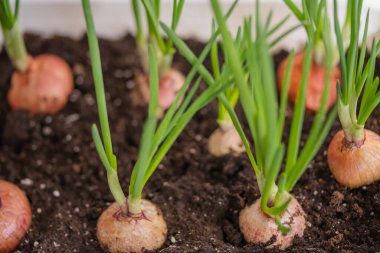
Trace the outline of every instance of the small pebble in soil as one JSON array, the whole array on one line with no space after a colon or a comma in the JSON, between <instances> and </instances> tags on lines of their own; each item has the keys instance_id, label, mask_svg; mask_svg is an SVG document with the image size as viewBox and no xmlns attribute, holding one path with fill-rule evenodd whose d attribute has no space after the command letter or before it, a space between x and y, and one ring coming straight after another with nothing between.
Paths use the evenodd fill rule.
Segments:
<instances>
[{"instance_id":1,"label":"small pebble in soil","mask_svg":"<svg viewBox=\"0 0 380 253\"><path fill-rule=\"evenodd\" d=\"M53 120L52 116L46 116L44 120L46 124L51 124Z\"/></svg>"},{"instance_id":2,"label":"small pebble in soil","mask_svg":"<svg viewBox=\"0 0 380 253\"><path fill-rule=\"evenodd\" d=\"M36 210L38 214L42 213L42 209L41 208L37 208L37 210Z\"/></svg>"},{"instance_id":3,"label":"small pebble in soil","mask_svg":"<svg viewBox=\"0 0 380 253\"><path fill-rule=\"evenodd\" d=\"M39 244L38 240L37 242L36 240L33 244L34 247L37 247Z\"/></svg>"},{"instance_id":4,"label":"small pebble in soil","mask_svg":"<svg viewBox=\"0 0 380 253\"><path fill-rule=\"evenodd\" d=\"M122 100L118 98L113 101L113 105L116 107L118 107L122 104Z\"/></svg>"},{"instance_id":5,"label":"small pebble in soil","mask_svg":"<svg viewBox=\"0 0 380 253\"><path fill-rule=\"evenodd\" d=\"M44 126L42 130L43 134L43 135L48 136L52 133L52 128L47 126L45 126L45 128Z\"/></svg>"},{"instance_id":6,"label":"small pebble in soil","mask_svg":"<svg viewBox=\"0 0 380 253\"><path fill-rule=\"evenodd\" d=\"M83 76L77 76L75 79L75 83L78 85L82 85L84 83L84 79Z\"/></svg>"},{"instance_id":7,"label":"small pebble in soil","mask_svg":"<svg viewBox=\"0 0 380 253\"><path fill-rule=\"evenodd\" d=\"M66 117L65 122L66 125L69 125L79 120L80 118L79 114L75 113L74 114L70 114L70 115Z\"/></svg>"},{"instance_id":8,"label":"small pebble in soil","mask_svg":"<svg viewBox=\"0 0 380 253\"><path fill-rule=\"evenodd\" d=\"M95 101L92 95L90 94L86 94L84 97L84 99L87 105L92 106L95 104Z\"/></svg>"},{"instance_id":9,"label":"small pebble in soil","mask_svg":"<svg viewBox=\"0 0 380 253\"><path fill-rule=\"evenodd\" d=\"M70 102L72 102L73 103L78 101L81 95L81 92L79 90L75 89L72 93L69 98Z\"/></svg>"},{"instance_id":10,"label":"small pebble in soil","mask_svg":"<svg viewBox=\"0 0 380 253\"><path fill-rule=\"evenodd\" d=\"M58 190L54 190L53 192L53 196L56 197L60 197L60 192Z\"/></svg>"},{"instance_id":11,"label":"small pebble in soil","mask_svg":"<svg viewBox=\"0 0 380 253\"><path fill-rule=\"evenodd\" d=\"M126 88L128 89L132 89L135 85L136 84L132 81L127 81L126 84Z\"/></svg>"},{"instance_id":12,"label":"small pebble in soil","mask_svg":"<svg viewBox=\"0 0 380 253\"><path fill-rule=\"evenodd\" d=\"M22 179L21 182L22 185L29 186L33 185L33 180L32 180L28 178L24 178L26 179Z\"/></svg>"},{"instance_id":13,"label":"small pebble in soil","mask_svg":"<svg viewBox=\"0 0 380 253\"><path fill-rule=\"evenodd\" d=\"M70 142L72 140L72 136L69 134L68 133L65 137L65 141L68 142Z\"/></svg>"},{"instance_id":14,"label":"small pebble in soil","mask_svg":"<svg viewBox=\"0 0 380 253\"><path fill-rule=\"evenodd\" d=\"M72 167L73 171L77 173L80 173L81 169L81 168L80 164L73 164Z\"/></svg>"},{"instance_id":15,"label":"small pebble in soil","mask_svg":"<svg viewBox=\"0 0 380 253\"><path fill-rule=\"evenodd\" d=\"M83 75L85 74L85 70L84 66L80 63L75 63L73 69L73 73L76 75Z\"/></svg>"},{"instance_id":16,"label":"small pebble in soil","mask_svg":"<svg viewBox=\"0 0 380 253\"><path fill-rule=\"evenodd\" d=\"M330 204L332 207L336 207L340 205L342 202L344 198L344 196L341 192L337 191L334 191L331 198L330 203Z\"/></svg>"},{"instance_id":17,"label":"small pebble in soil","mask_svg":"<svg viewBox=\"0 0 380 253\"><path fill-rule=\"evenodd\" d=\"M47 187L46 186L45 184L40 184L40 189L43 190Z\"/></svg>"}]
</instances>

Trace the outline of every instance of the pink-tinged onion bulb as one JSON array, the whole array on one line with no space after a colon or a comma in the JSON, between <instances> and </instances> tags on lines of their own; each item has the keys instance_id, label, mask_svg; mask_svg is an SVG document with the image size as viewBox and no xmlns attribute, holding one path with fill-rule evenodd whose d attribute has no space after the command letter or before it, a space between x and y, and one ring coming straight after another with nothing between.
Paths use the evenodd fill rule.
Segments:
<instances>
[{"instance_id":1,"label":"pink-tinged onion bulb","mask_svg":"<svg viewBox=\"0 0 380 253\"><path fill-rule=\"evenodd\" d=\"M74 88L73 77L71 70L67 63L62 59L56 56L47 54L43 54L33 58L29 57L29 65L27 70L23 72L19 71L15 71L12 76L11 85L8 95L8 100L11 107L13 110L20 109L27 110L35 114L53 114L58 112L67 104L68 98Z\"/></svg>"},{"instance_id":2,"label":"pink-tinged onion bulb","mask_svg":"<svg viewBox=\"0 0 380 253\"><path fill-rule=\"evenodd\" d=\"M146 200L142 200L141 205L142 215L139 217L132 217L122 213L120 205L116 203L114 203L103 212L98 221L97 228L97 236L102 248L112 253L139 253L141 252L155 250L159 248L165 243L167 236L167 226L160 209L156 205L151 202Z\"/></svg>"},{"instance_id":3,"label":"pink-tinged onion bulb","mask_svg":"<svg viewBox=\"0 0 380 253\"><path fill-rule=\"evenodd\" d=\"M16 186L6 181L0 180L0 253L6 253L10 252L15 249L25 235L31 224L31 218L32 214L30 205L26 196L24 192Z\"/></svg>"},{"instance_id":4,"label":"pink-tinged onion bulb","mask_svg":"<svg viewBox=\"0 0 380 253\"><path fill-rule=\"evenodd\" d=\"M365 138L363 142L358 144L352 143L348 143L345 139L343 130L336 133L329 146L327 155L329 168L336 179L342 185L352 188L359 187L370 184L380 179L380 136L369 130L364 129L364 134Z\"/></svg>"},{"instance_id":5,"label":"pink-tinged onion bulb","mask_svg":"<svg viewBox=\"0 0 380 253\"><path fill-rule=\"evenodd\" d=\"M185 82L185 78L182 73L177 70L170 68L167 72L165 76L160 79L159 84L159 106L164 110L170 107L170 106L174 101L179 91ZM150 98L149 81L148 77L144 74L139 74L136 79L139 91L144 103L148 103ZM134 98L135 102L138 103L138 98Z\"/></svg>"},{"instance_id":6,"label":"pink-tinged onion bulb","mask_svg":"<svg viewBox=\"0 0 380 253\"><path fill-rule=\"evenodd\" d=\"M238 133L235 128L236 127L231 126L231 127L225 129L221 128L217 128L210 136L208 142L208 149L211 154L218 157L223 156L229 154L237 155L243 153L245 150L241 139Z\"/></svg>"},{"instance_id":7,"label":"pink-tinged onion bulb","mask_svg":"<svg viewBox=\"0 0 380 253\"><path fill-rule=\"evenodd\" d=\"M274 219L263 212L261 208L261 199L259 199L253 204L244 208L240 213L239 218L240 229L243 234L246 241L250 243L256 243L265 244L269 242L274 235L275 239L273 243L267 246L267 248L277 247L281 249L285 249L290 246L296 236L302 237L305 229L305 214L299 202L293 197L287 209L281 217L281 220L284 225L290 227L291 231L285 235L280 232Z\"/></svg>"},{"instance_id":8,"label":"pink-tinged onion bulb","mask_svg":"<svg viewBox=\"0 0 380 253\"><path fill-rule=\"evenodd\" d=\"M316 112L320 108L322 95L323 95L325 72L323 66L313 62L310 70L310 74L307 86L305 107L312 112ZM299 87L301 83L301 79L303 71L304 62L303 59L305 53L301 52L295 55L292 70L288 94L289 100L294 103L295 103L298 95ZM340 79L340 70L338 66L334 66L331 77L330 94L328 101L327 108L331 108L335 103L337 98L336 85L337 80ZM280 90L282 88L285 78L286 70L288 63L288 58L286 58L280 65L277 71L277 76L279 88Z\"/></svg>"}]
</instances>

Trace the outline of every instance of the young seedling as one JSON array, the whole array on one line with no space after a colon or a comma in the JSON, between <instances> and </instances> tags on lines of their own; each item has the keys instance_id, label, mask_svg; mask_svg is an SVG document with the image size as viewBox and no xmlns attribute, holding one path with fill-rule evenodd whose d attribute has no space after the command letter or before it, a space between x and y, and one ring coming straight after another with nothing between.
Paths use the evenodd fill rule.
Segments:
<instances>
[{"instance_id":1,"label":"young seedling","mask_svg":"<svg viewBox=\"0 0 380 253\"><path fill-rule=\"evenodd\" d=\"M301 148L301 138L302 128L305 111L306 89L312 61L312 50L316 32L311 24L312 18L307 14L305 18L308 22L305 26L308 37L308 42L305 49L304 66L299 89L299 95L295 105L289 136L289 141L287 146L282 142L284 129L285 113L287 101L287 90L290 83L291 67L294 60L294 52L290 53L289 64L286 70L285 83L278 102L273 62L267 41L268 35L268 27L260 25L259 12L259 4L257 0L256 27L255 31L256 37L252 42L252 27L250 19L245 20L243 31L243 39L246 44L246 50L244 54L240 54L239 49L234 42L222 14L222 10L218 0L211 0L212 9L221 33L223 50L226 61L232 73L240 94L240 101L254 141L255 155L249 145L244 146L248 155L257 178L261 196L255 203L243 209L240 213L239 218L240 228L246 240L251 243L267 243L269 247L277 247L284 249L290 246L295 236L303 236L305 225L305 214L301 206L290 192L320 148L336 116L336 107L326 118L326 101L329 95L329 84L332 65L328 65L321 105L315 117L308 137ZM331 42L331 36L328 28L323 33L323 43ZM330 61L332 57L331 50L327 50L325 57ZM286 160L284 170L280 175L280 172L286 153ZM242 130L237 129L243 140L246 139ZM323 22L328 23L327 17Z\"/></svg>"},{"instance_id":2,"label":"young seedling","mask_svg":"<svg viewBox=\"0 0 380 253\"><path fill-rule=\"evenodd\" d=\"M119 182L117 174L117 159L113 152L110 130L108 120L100 56L89 0L82 0L83 7L86 20L89 44L101 131L101 136L95 124L92 128L92 134L98 154L107 171L108 182L112 194L116 201L99 218L97 228L97 236L102 247L110 252L141 252L160 248L167 238L167 226L160 210L155 204L142 198L143 188L175 141L196 112L208 104L231 85L232 81L226 74L222 74L216 84L207 88L197 98L193 98L200 84L200 78L189 88L201 64L209 52L211 43L206 46L199 58L194 64L171 106L167 110L159 124L158 125L159 109L159 78L157 58L153 46L148 46L150 93L151 97L148 116L144 125L138 157L132 172L128 197L125 196ZM189 89L187 95L184 94Z\"/></svg>"},{"instance_id":3,"label":"young seedling","mask_svg":"<svg viewBox=\"0 0 380 253\"><path fill-rule=\"evenodd\" d=\"M20 109L27 110L35 114L42 113L56 113L62 109L67 103L69 94L73 91L73 77L70 68L66 62L57 56L45 54L33 57L28 54L25 47L25 43L18 22L19 0L16 0L15 4L14 13L12 10L11 5L9 0L0 0L0 23L3 33L4 41L4 45L10 59L15 69L11 79L11 86L8 95L8 101L13 110Z\"/></svg>"},{"instance_id":4,"label":"young seedling","mask_svg":"<svg viewBox=\"0 0 380 253\"><path fill-rule=\"evenodd\" d=\"M161 0L132 0L132 4L135 20L137 33L136 36L136 41L137 47L144 73L137 76L136 79L138 86L138 92L141 96L135 96L135 101L143 99L144 103L149 103L149 80L148 75L149 71L148 58L148 43L153 45L157 59L159 68L159 105L162 110L167 109L173 102L178 92L184 83L185 77L177 70L172 67L172 62L175 49L171 40L169 39L164 39L160 32L159 25ZM173 0L173 7L171 28L176 31L181 15L185 0ZM144 14L141 10L142 5L145 12L146 22L148 26L148 34L146 37L143 25L142 18Z\"/></svg>"},{"instance_id":5,"label":"young seedling","mask_svg":"<svg viewBox=\"0 0 380 253\"><path fill-rule=\"evenodd\" d=\"M25 194L21 189L14 185L4 180L0 180L0 253L6 253L10 252L15 249L25 235L31 224L31 220L32 216L31 208L28 200Z\"/></svg>"},{"instance_id":6,"label":"young seedling","mask_svg":"<svg viewBox=\"0 0 380 253\"><path fill-rule=\"evenodd\" d=\"M208 149L210 153L215 156L223 156L228 154L232 154L237 155L244 152L244 149L242 141L226 109L220 101L218 104L218 117L217 119L218 127L210 136L208 142ZM220 72L223 71L220 66L219 58L218 45L217 41L215 41L212 46L210 54L212 70L214 79L218 79L220 76ZM236 85L232 85L224 94L228 101L229 105L233 108L235 107L239 98L239 94ZM241 45L240 41L240 33L238 33L235 43ZM215 33L215 24L213 21L212 26L212 33Z\"/></svg>"},{"instance_id":7,"label":"young seedling","mask_svg":"<svg viewBox=\"0 0 380 253\"><path fill-rule=\"evenodd\" d=\"M350 15L352 22L350 27L351 31L350 41L347 56L344 51L344 41L341 33L339 29L339 21L337 15L338 6L335 0L334 2L335 31L339 49L342 72L342 84L337 87L338 91L338 114L343 130L339 131L334 137L331 142L328 149L328 162L330 169L337 180L340 184L353 188L369 184L380 179L380 137L375 133L364 128L367 121L370 115L380 102L380 92L378 91L379 77L374 77L375 71L376 58L380 50L380 41L373 41L372 47L369 59L365 65L366 47L368 28L369 10L366 17L365 26L362 42L362 47L359 51L359 30L361 18L362 0L353 1Z\"/></svg>"},{"instance_id":8,"label":"young seedling","mask_svg":"<svg viewBox=\"0 0 380 253\"><path fill-rule=\"evenodd\" d=\"M310 76L308 80L306 99L306 108L314 113L319 109L324 88L324 82L326 74L326 51L328 50L333 51L332 64L333 62L333 69L330 80L330 95L327 104L327 108L329 108L335 104L337 96L336 91L336 80L340 78L340 70L337 64L339 60L339 55L337 47L333 41L326 43L323 42L323 32L327 29L331 30L330 24L325 22L326 19L329 14L328 13L325 0L302 0L302 10L298 8L292 0L284 0L301 24L307 24L306 15L310 15L312 24L316 27L316 31L313 52L313 59L310 72ZM297 98L304 65L304 49L302 51L296 54L294 60L292 68L293 69L289 89L289 98L294 104ZM346 42L349 37L349 28L351 21L349 13L352 7L353 1L347 1L346 17L344 25L342 29L344 41ZM282 89L284 84L285 74L289 59L287 57L280 65L277 71L277 76L279 88ZM343 47L347 48L347 42Z\"/></svg>"},{"instance_id":9,"label":"young seedling","mask_svg":"<svg viewBox=\"0 0 380 253\"><path fill-rule=\"evenodd\" d=\"M239 154L244 152L244 146L239 134L234 126L229 113L221 101L218 102L218 115L217 122L219 127L213 132L209 138L208 145L209 152L215 156L221 156L229 154ZM220 72L225 66L220 67L217 42L215 40L211 50L211 63L213 75L216 80L220 77ZM239 91L237 85L232 85L224 94L231 108L234 109L239 99ZM285 17L272 27L269 27L273 13L271 12L268 16L266 23L268 27L268 37L269 37L276 33L288 19L290 16ZM290 28L272 40L270 47L274 46L286 36L293 31L298 28L298 25ZM235 43L239 48L239 52L244 52L245 48L245 44L241 37L241 30L238 30ZM213 21L213 34L215 31L215 24Z\"/></svg>"}]
</instances>

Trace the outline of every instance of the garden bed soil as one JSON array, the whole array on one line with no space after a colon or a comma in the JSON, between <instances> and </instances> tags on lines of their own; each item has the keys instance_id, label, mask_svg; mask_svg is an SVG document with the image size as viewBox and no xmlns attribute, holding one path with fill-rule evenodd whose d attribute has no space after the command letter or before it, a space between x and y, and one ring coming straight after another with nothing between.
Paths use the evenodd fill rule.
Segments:
<instances>
[{"instance_id":1,"label":"garden bed soil","mask_svg":"<svg viewBox=\"0 0 380 253\"><path fill-rule=\"evenodd\" d=\"M29 51L33 56L42 53L54 53L67 60L75 73L75 89L66 108L56 116L34 116L22 111L11 111L6 100L11 74L13 70L4 51L0 54L0 177L19 185L27 194L33 210L32 227L15 252L102 252L96 237L96 224L99 216L113 200L108 187L105 171L97 155L90 134L91 124L98 121L86 38L75 40L64 37L45 39L28 33L26 39ZM169 229L166 243L158 252L168 253L191 252L264 252L265 246L247 244L239 230L238 221L239 210L260 196L254 174L246 155L215 158L207 153L207 138L217 126L216 121L217 106L215 102L199 112L186 128L145 188L144 197L156 203L162 210ZM326 162L327 145L340 126L337 120L323 147L295 188L293 192L307 214L307 226L304 237L296 239L288 252L380 252L380 183L352 190L339 185L331 175ZM119 164L119 177L125 190L127 188L132 167L136 160L141 129L147 108L143 106L133 106L129 96L134 85L134 76L141 71L132 36L126 36L118 41L101 40L100 43L113 141ZM367 127L380 134L380 108L378 108L368 122ZM176 56L173 66L186 73L190 70L186 60ZM189 44L197 54L202 50L203 44L189 40ZM276 65L286 56L286 52L279 52L276 56ZM306 130L311 124L312 116L306 115Z\"/></svg>"}]
</instances>

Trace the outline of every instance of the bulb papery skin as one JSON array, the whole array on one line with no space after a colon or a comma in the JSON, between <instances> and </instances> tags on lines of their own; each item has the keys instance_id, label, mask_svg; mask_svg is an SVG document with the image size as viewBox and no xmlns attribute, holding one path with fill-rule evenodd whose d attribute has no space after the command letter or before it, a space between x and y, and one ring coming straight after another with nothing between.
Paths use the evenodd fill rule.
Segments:
<instances>
[{"instance_id":1,"label":"bulb papery skin","mask_svg":"<svg viewBox=\"0 0 380 253\"><path fill-rule=\"evenodd\" d=\"M170 106L174 101L179 91L185 82L185 78L182 73L175 69L171 68L166 72L165 76L161 77L159 81L159 104L160 108L164 110L170 107ZM137 104L145 104L149 103L150 95L149 80L147 74L141 74L136 77L136 81L138 86L138 94L134 95L134 102Z\"/></svg>"},{"instance_id":2,"label":"bulb papery skin","mask_svg":"<svg viewBox=\"0 0 380 253\"><path fill-rule=\"evenodd\" d=\"M73 90L74 86L73 75L69 65L62 59L56 56L47 54L43 54L33 58L29 57L29 63L28 68L25 72L15 71L12 76L11 83L11 87L8 94L8 100L11 108L15 110L20 109L29 111L35 114L54 114L61 110L67 103L69 96Z\"/></svg>"},{"instance_id":3,"label":"bulb papery skin","mask_svg":"<svg viewBox=\"0 0 380 253\"><path fill-rule=\"evenodd\" d=\"M364 140L354 145L354 143L347 143L343 130L337 132L330 143L327 154L327 158L329 167L336 180L343 185L351 188L355 188L370 184L380 179L380 136L369 130L364 129Z\"/></svg>"},{"instance_id":4,"label":"bulb papery skin","mask_svg":"<svg viewBox=\"0 0 380 253\"><path fill-rule=\"evenodd\" d=\"M321 99L323 95L324 85L325 71L322 65L318 64L313 61L310 71L309 79L307 85L305 106L309 111L316 112L320 107L321 103ZM292 69L289 88L288 95L289 100L293 103L295 103L297 98L301 81L304 63L303 61L304 53L300 52L295 55L293 64ZM327 104L327 109L331 108L335 103L337 99L336 84L340 77L340 70L337 65L332 69L329 97ZM286 70L288 63L288 57L285 60L281 62L277 71L277 76L279 89L281 90L285 80Z\"/></svg>"},{"instance_id":5,"label":"bulb papery skin","mask_svg":"<svg viewBox=\"0 0 380 253\"><path fill-rule=\"evenodd\" d=\"M143 199L141 202L141 207L142 213L140 217L132 216L122 213L120 204L114 203L103 212L98 221L97 228L97 237L102 248L111 253L137 253L159 249L165 242L167 237L167 226L160 209L156 205L149 201Z\"/></svg>"},{"instance_id":6,"label":"bulb papery skin","mask_svg":"<svg viewBox=\"0 0 380 253\"><path fill-rule=\"evenodd\" d=\"M10 252L15 249L25 235L31 224L31 220L32 214L30 205L28 200L24 192L16 186L6 181L0 180L0 253L6 253Z\"/></svg>"},{"instance_id":7,"label":"bulb papery skin","mask_svg":"<svg viewBox=\"0 0 380 253\"><path fill-rule=\"evenodd\" d=\"M245 150L242 141L238 133L233 125L231 127L225 128L220 127L215 130L210 136L208 142L208 149L211 155L218 157L230 154L237 155L242 154Z\"/></svg>"},{"instance_id":8,"label":"bulb papery skin","mask_svg":"<svg viewBox=\"0 0 380 253\"><path fill-rule=\"evenodd\" d=\"M245 240L249 243L254 243L267 244L273 236L275 236L274 241L266 247L271 248L277 247L281 249L285 249L292 245L293 239L297 236L302 238L305 228L305 214L299 202L293 197L288 207L281 217L281 220L284 225L290 227L291 231L285 235L281 233L274 219L263 212L261 206L261 199L256 200L253 204L242 209L239 215L239 221L240 229L244 236Z\"/></svg>"}]
</instances>

